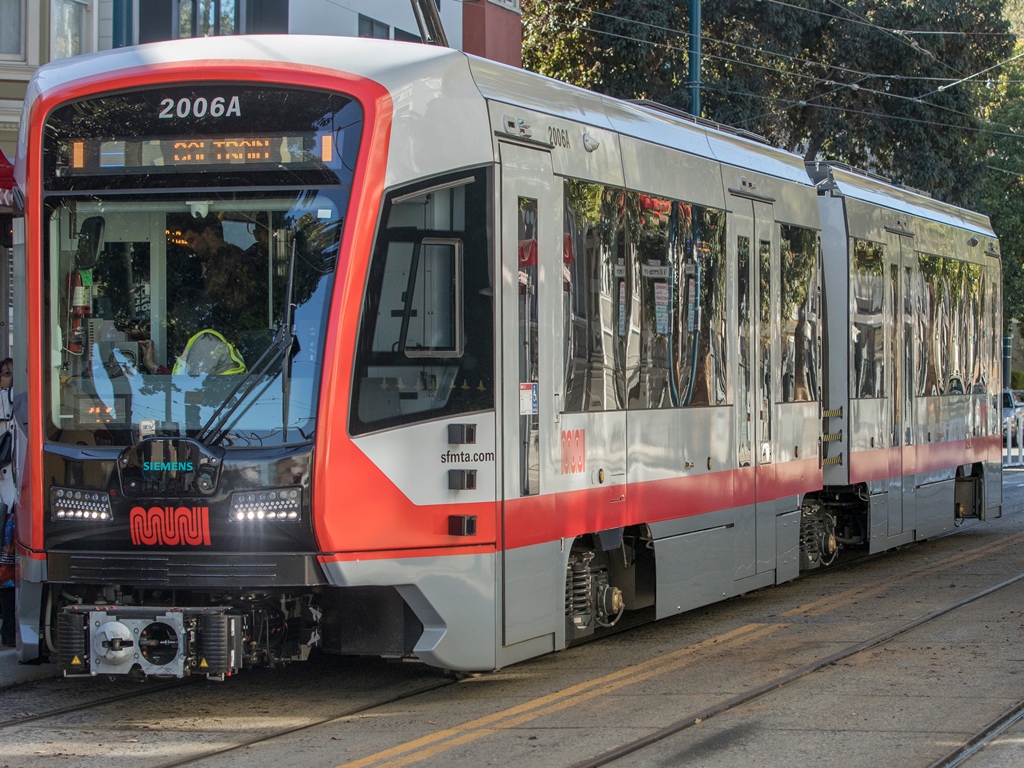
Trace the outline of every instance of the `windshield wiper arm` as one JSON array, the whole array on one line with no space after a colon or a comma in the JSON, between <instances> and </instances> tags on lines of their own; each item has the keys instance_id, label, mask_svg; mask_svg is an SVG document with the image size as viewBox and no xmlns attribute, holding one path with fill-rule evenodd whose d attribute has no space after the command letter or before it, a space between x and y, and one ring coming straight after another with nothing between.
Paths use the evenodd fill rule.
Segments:
<instances>
[{"instance_id":1,"label":"windshield wiper arm","mask_svg":"<svg viewBox=\"0 0 1024 768\"><path fill-rule=\"evenodd\" d=\"M199 442L210 447L218 445L226 434L229 420L251 393L266 374L279 360L284 359L283 375L287 375L288 364L295 339L292 318L293 287L296 244L293 237L291 248L284 316L273 341L263 352L254 364L236 384L229 394L212 413L195 438ZM284 406L284 418L287 418L287 402Z\"/></svg>"}]
</instances>

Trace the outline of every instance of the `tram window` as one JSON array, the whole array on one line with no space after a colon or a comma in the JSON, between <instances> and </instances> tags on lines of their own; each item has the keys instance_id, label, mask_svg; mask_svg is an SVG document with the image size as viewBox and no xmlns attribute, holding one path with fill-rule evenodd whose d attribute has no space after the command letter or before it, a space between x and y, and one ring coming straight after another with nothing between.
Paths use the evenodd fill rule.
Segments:
<instances>
[{"instance_id":1,"label":"tram window","mask_svg":"<svg viewBox=\"0 0 1024 768\"><path fill-rule=\"evenodd\" d=\"M637 318L630 318L640 331L631 335L627 350L628 403L630 408L661 408L675 406L701 406L725 404L727 395L725 284L725 215L720 211L642 194L627 193L631 256L630 260Z\"/></svg>"},{"instance_id":2,"label":"tram window","mask_svg":"<svg viewBox=\"0 0 1024 768\"><path fill-rule=\"evenodd\" d=\"M737 238L737 262L738 284L737 290L738 310L738 343L739 371L736 400L740 416L740 430L738 453L740 466L750 466L753 440L751 414L752 410L751 379L752 352L750 335L751 331L751 303L750 288L751 266L751 245L749 237L741 236Z\"/></svg>"},{"instance_id":3,"label":"tram window","mask_svg":"<svg viewBox=\"0 0 1024 768\"><path fill-rule=\"evenodd\" d=\"M772 382L774 371L772 364L771 270L771 242L763 240L759 242L758 291L758 350L760 362L758 381L759 400L758 411L759 415L761 451L760 456L761 463L771 463L772 415Z\"/></svg>"},{"instance_id":4,"label":"tram window","mask_svg":"<svg viewBox=\"0 0 1024 768\"><path fill-rule=\"evenodd\" d=\"M520 392L532 393L532 407L520 405L519 463L521 496L539 494L540 471L539 446L539 414L537 392L539 377L538 266L538 199L519 197L517 206L518 214L518 348Z\"/></svg>"},{"instance_id":5,"label":"tram window","mask_svg":"<svg viewBox=\"0 0 1024 768\"><path fill-rule=\"evenodd\" d=\"M687 261L678 277L680 303L677 327L686 331L677 335L675 356L680 403L684 405L721 405L727 402L727 345L725 215L722 211L678 203L680 230L676 235L678 239L686 238Z\"/></svg>"},{"instance_id":6,"label":"tram window","mask_svg":"<svg viewBox=\"0 0 1024 768\"><path fill-rule=\"evenodd\" d=\"M977 385L982 382L982 360L981 355L984 343L985 333L982 323L982 304L983 300L982 277L981 265L965 263L961 266L965 273L964 286L964 307L963 312L966 330L963 335L964 339L962 356L965 374L964 383L966 393L978 392Z\"/></svg>"},{"instance_id":7,"label":"tram window","mask_svg":"<svg viewBox=\"0 0 1024 768\"><path fill-rule=\"evenodd\" d=\"M624 235L622 212L623 190L592 183L569 179L564 182L563 277L563 293L565 396L564 412L615 410L624 408L624 333L619 334L620 314L625 305Z\"/></svg>"},{"instance_id":8,"label":"tram window","mask_svg":"<svg viewBox=\"0 0 1024 768\"><path fill-rule=\"evenodd\" d=\"M818 237L816 231L795 226L781 225L781 278L780 291L781 313L781 402L813 401L817 399L817 344L819 315L818 300Z\"/></svg>"},{"instance_id":9,"label":"tram window","mask_svg":"<svg viewBox=\"0 0 1024 768\"><path fill-rule=\"evenodd\" d=\"M935 396L945 394L949 355L950 333L948 285L943 257L921 253L918 256L919 287L917 307L918 337L921 341L922 363L919 371L918 396Z\"/></svg>"},{"instance_id":10,"label":"tram window","mask_svg":"<svg viewBox=\"0 0 1024 768\"><path fill-rule=\"evenodd\" d=\"M369 271L358 338L350 429L355 434L431 418L494 407L493 382L493 274L488 237L488 175L483 170L411 185L387 196Z\"/></svg>"},{"instance_id":11,"label":"tram window","mask_svg":"<svg viewBox=\"0 0 1024 768\"><path fill-rule=\"evenodd\" d=\"M308 189L298 193L228 193L195 202L196 193L138 194L130 198L87 195L53 197L46 245L49 370L61 372L48 378L48 438L90 445L126 445L147 434L197 435L238 384L238 377L252 370L259 394L228 413L223 439L237 445L307 442L315 425L327 311L343 218L343 200L336 194ZM270 357L273 328L281 327L290 284L290 327L294 335L288 362Z\"/></svg>"},{"instance_id":12,"label":"tram window","mask_svg":"<svg viewBox=\"0 0 1024 768\"><path fill-rule=\"evenodd\" d=\"M679 405L679 393L674 376L673 353L678 351L674 342L680 330L674 320L678 320L679 264L686 260L686 238L676 238L680 213L671 200L630 192L627 196L627 210L632 280L639 301L633 304L638 313L639 333L629 335L627 359L631 362L627 374L629 408L661 408Z\"/></svg>"},{"instance_id":13,"label":"tram window","mask_svg":"<svg viewBox=\"0 0 1024 768\"><path fill-rule=\"evenodd\" d=\"M852 396L856 398L879 398L884 396L885 377L884 334L884 318L883 314L885 286L884 277L885 253L884 246L864 240L854 239L852 244L853 256L851 267L851 345L852 363L850 367Z\"/></svg>"}]
</instances>

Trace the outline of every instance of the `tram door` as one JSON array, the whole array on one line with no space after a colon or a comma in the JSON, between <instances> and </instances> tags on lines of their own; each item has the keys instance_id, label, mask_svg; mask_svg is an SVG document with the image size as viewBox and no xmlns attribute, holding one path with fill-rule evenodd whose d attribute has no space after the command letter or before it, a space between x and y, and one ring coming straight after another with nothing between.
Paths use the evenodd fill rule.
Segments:
<instances>
[{"instance_id":1,"label":"tram door","mask_svg":"<svg viewBox=\"0 0 1024 768\"><path fill-rule=\"evenodd\" d=\"M741 481L746 492L742 505L750 504L753 511L753 531L742 551L736 550L741 562L756 561L756 574L776 569L776 509L771 494L775 469L772 425L774 421L772 318L771 286L773 243L773 210L770 204L736 198L731 201L732 213L731 230L735 236L736 256L736 299L739 339L738 369L735 388L737 443L737 464L741 477L751 477L750 481Z\"/></svg>"},{"instance_id":2,"label":"tram door","mask_svg":"<svg viewBox=\"0 0 1024 768\"><path fill-rule=\"evenodd\" d=\"M778 311L774 311L778 305L778 243L772 205L754 202L755 242L751 255L752 279L754 288L755 332L755 426L756 494L759 504L759 518L761 504L768 501L775 485L776 429L776 404L780 398L778 375L779 347Z\"/></svg>"},{"instance_id":3,"label":"tram door","mask_svg":"<svg viewBox=\"0 0 1024 768\"><path fill-rule=\"evenodd\" d=\"M501 143L501 351L503 476L500 593L502 647L498 653L505 664L523 655L508 647L519 645L524 654L554 649L555 634L564 632L564 582L560 539L556 538L552 485L558 436L555 372L561 285L561 256L561 182L556 183L549 153Z\"/></svg>"},{"instance_id":4,"label":"tram door","mask_svg":"<svg viewBox=\"0 0 1024 768\"><path fill-rule=\"evenodd\" d=\"M912 239L890 232L890 252L893 256L887 265L887 284L888 300L892 310L888 315L891 323L889 336L891 381L890 397L891 447L889 453L888 536L892 537L912 530L916 527L915 503L914 418L915 362L915 336L913 284L915 256Z\"/></svg>"}]
</instances>

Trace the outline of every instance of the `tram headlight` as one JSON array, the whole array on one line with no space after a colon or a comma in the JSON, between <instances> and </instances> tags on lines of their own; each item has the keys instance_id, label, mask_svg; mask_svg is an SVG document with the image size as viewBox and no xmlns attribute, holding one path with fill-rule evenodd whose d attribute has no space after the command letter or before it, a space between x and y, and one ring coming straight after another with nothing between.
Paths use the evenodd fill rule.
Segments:
<instances>
[{"instance_id":1,"label":"tram headlight","mask_svg":"<svg viewBox=\"0 0 1024 768\"><path fill-rule=\"evenodd\" d=\"M301 519L302 489L298 487L285 487L281 488L259 489L233 493L231 497L228 520L237 523L296 522Z\"/></svg>"},{"instance_id":2,"label":"tram headlight","mask_svg":"<svg viewBox=\"0 0 1024 768\"><path fill-rule=\"evenodd\" d=\"M59 487L53 486L50 490L50 520L87 520L99 522L107 522L113 519L109 496L106 492Z\"/></svg>"}]
</instances>

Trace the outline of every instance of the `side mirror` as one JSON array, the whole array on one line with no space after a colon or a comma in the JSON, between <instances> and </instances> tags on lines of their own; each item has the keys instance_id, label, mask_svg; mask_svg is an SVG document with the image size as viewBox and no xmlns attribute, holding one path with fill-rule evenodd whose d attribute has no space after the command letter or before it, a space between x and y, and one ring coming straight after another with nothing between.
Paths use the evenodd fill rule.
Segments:
<instances>
[{"instance_id":1,"label":"side mirror","mask_svg":"<svg viewBox=\"0 0 1024 768\"><path fill-rule=\"evenodd\" d=\"M76 269L93 269L98 257L102 250L104 243L105 221L102 216L91 216L84 220L80 229L78 247L76 257Z\"/></svg>"}]
</instances>

